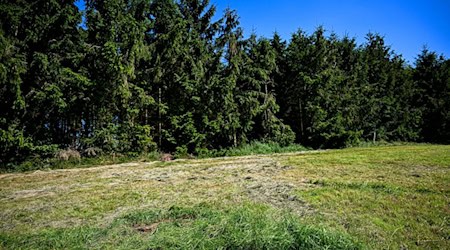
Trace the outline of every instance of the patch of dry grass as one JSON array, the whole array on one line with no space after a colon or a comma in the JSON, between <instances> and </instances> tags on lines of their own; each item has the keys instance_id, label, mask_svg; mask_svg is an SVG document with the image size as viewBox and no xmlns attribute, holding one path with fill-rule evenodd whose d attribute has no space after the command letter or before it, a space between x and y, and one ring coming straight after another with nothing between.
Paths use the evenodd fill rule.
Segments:
<instances>
[{"instance_id":1,"label":"patch of dry grass","mask_svg":"<svg viewBox=\"0 0 450 250\"><path fill-rule=\"evenodd\" d=\"M0 228L10 231L33 231L54 226L63 227L93 223L102 223L106 224L123 212L143 208L165 208L174 205L190 205L202 202L215 203L239 203L253 199L272 202L280 207L288 203L295 204L297 200L289 200L289 194L293 191L294 185L276 182L276 176L286 169L268 157L246 157L235 159L231 158L222 160L186 161L123 164L93 168L47 171L37 171L32 173L16 174L9 174L1 176L1 199ZM285 187L277 191L272 190L273 185ZM300 205L297 210L301 210Z\"/></svg>"}]
</instances>

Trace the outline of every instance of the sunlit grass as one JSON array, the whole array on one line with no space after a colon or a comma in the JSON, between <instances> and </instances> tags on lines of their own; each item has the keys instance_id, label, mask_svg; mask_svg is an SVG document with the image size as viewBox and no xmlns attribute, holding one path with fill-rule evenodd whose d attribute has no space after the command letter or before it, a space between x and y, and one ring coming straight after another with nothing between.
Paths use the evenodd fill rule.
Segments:
<instances>
[{"instance_id":1,"label":"sunlit grass","mask_svg":"<svg viewBox=\"0 0 450 250\"><path fill-rule=\"evenodd\" d=\"M298 190L297 195L314 206L318 212L307 218L311 222L344 230L369 244L373 248L390 249L407 248L427 248L442 249L448 246L450 231L449 223L450 213L449 203L450 187L450 146L403 146L401 147L386 147L333 151L318 155L307 155L300 157L289 157L286 162L297 167L288 174L293 178L300 176L309 180L310 187Z\"/></svg>"},{"instance_id":2,"label":"sunlit grass","mask_svg":"<svg viewBox=\"0 0 450 250\"><path fill-rule=\"evenodd\" d=\"M40 171L0 175L0 236L1 248L11 249L22 248L30 249L67 248L83 249L180 248L261 248L286 249L299 247L320 248L327 246L332 248L365 247L379 249L444 249L449 245L450 225L450 146L420 145L404 145L337 150L192 160L184 160L162 163L155 162L74 169ZM142 233L135 226L149 226L159 223L156 232ZM175 207L184 215L179 218L172 214ZM272 186L281 190L269 190ZM184 214L194 213L190 218ZM270 199L279 199L274 204Z\"/></svg>"},{"instance_id":3,"label":"sunlit grass","mask_svg":"<svg viewBox=\"0 0 450 250\"><path fill-rule=\"evenodd\" d=\"M0 233L0 239L4 248L53 249L360 249L361 245L353 240L347 235L317 227L303 224L296 218L291 215L277 212L264 206L253 204L246 204L235 207L226 207L218 208L203 203L192 207L172 207L166 210L142 210L127 214L115 220L107 227L82 226L57 229L47 229L27 234L18 233L14 235L10 234Z\"/></svg>"}]
</instances>

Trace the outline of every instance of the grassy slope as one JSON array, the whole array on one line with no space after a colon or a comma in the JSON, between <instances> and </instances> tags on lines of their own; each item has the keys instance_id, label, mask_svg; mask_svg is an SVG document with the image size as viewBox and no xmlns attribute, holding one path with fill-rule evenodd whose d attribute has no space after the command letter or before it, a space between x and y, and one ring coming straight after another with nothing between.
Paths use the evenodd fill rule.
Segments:
<instances>
[{"instance_id":1,"label":"grassy slope","mask_svg":"<svg viewBox=\"0 0 450 250\"><path fill-rule=\"evenodd\" d=\"M312 184L310 188L297 190L297 194L303 198L321 213L308 218L311 222L344 230L366 242L373 248L392 248L397 249L402 246L408 248L428 248L445 249L450 243L450 196L450 146L403 146L401 147L390 147L359 149L348 149L340 151L334 151L321 155L310 155L303 157L291 157L282 160L286 163L301 167L296 168L290 173L292 178L303 176Z\"/></svg>"},{"instance_id":2,"label":"grassy slope","mask_svg":"<svg viewBox=\"0 0 450 250\"><path fill-rule=\"evenodd\" d=\"M0 175L0 242L4 248L16 248L20 246L27 248L135 248L180 247L214 248L221 246L232 248L281 248L296 247L313 248L328 246L335 248L358 247L357 241L370 248L446 248L450 243L449 207L450 181L450 146L415 145L408 146L361 148L307 153L180 161L165 163L146 163L110 166L82 169L59 170Z\"/></svg>"}]
</instances>

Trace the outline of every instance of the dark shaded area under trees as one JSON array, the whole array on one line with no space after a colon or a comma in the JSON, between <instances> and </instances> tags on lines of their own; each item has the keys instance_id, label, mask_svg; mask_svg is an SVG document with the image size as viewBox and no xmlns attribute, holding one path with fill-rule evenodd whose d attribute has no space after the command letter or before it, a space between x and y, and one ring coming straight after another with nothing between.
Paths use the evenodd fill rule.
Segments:
<instances>
[{"instance_id":1,"label":"dark shaded area under trees","mask_svg":"<svg viewBox=\"0 0 450 250\"><path fill-rule=\"evenodd\" d=\"M10 1L0 0L0 158L2 165L13 162L20 162L32 156L52 157L58 149L72 148L84 153L88 149L97 149L107 153L138 153L158 150L166 152L182 151L195 154L209 150L238 146L253 141L273 142L286 145L296 142L310 147L337 148L372 140L450 143L450 60L426 49L418 55L414 67L407 65L402 57L394 53L381 36L369 33L365 44L358 45L353 38L328 35L321 26L311 35L300 30L293 34L289 42L284 41L276 34L270 39L251 36L245 40L236 11L227 10L221 19L214 21L215 9L207 0L134 0L86 1L86 11L81 13L72 1L41 0L33 1L20 0Z\"/></svg>"}]
</instances>

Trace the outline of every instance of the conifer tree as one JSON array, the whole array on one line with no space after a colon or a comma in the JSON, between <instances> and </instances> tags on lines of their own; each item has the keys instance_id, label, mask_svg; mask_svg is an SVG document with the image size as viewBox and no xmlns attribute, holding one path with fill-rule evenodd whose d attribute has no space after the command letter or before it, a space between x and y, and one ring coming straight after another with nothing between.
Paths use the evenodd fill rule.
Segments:
<instances>
[{"instance_id":1,"label":"conifer tree","mask_svg":"<svg viewBox=\"0 0 450 250\"><path fill-rule=\"evenodd\" d=\"M413 75L414 82L417 87L417 91L414 97L414 104L421 112L421 132L422 140L433 142L448 143L450 139L449 135L450 113L450 76L449 59L445 60L443 56L439 56L434 52L429 51L427 48L424 48L417 58L416 65Z\"/></svg>"}]
</instances>

